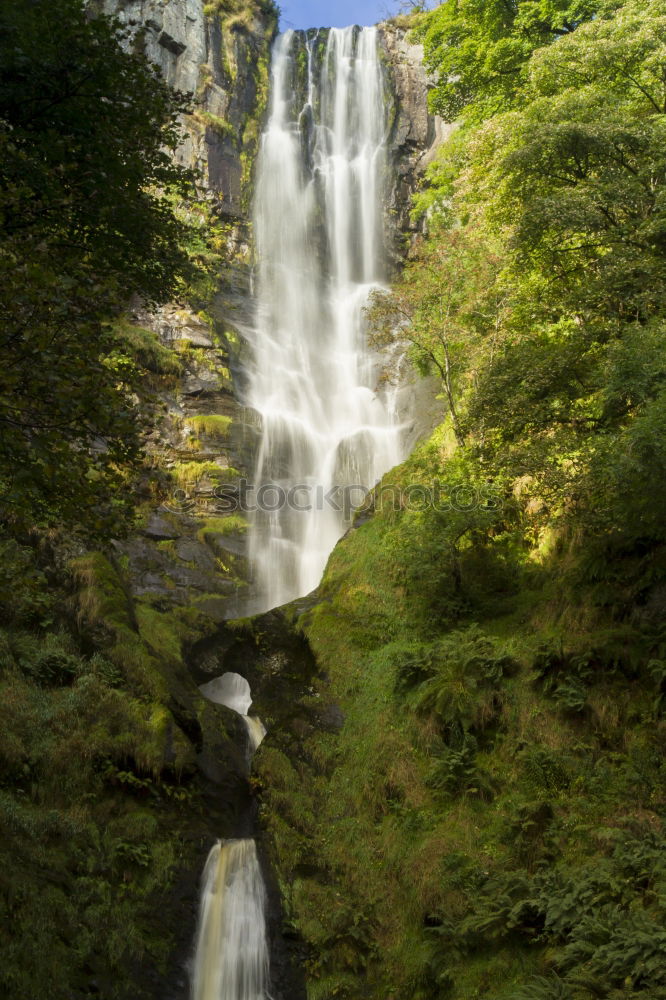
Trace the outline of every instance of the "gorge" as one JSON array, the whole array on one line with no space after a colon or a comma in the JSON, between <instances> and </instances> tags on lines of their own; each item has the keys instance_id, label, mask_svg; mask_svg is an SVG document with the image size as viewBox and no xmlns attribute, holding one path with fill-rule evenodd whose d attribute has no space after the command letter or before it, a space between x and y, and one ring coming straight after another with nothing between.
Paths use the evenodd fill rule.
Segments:
<instances>
[{"instance_id":1,"label":"gorge","mask_svg":"<svg viewBox=\"0 0 666 1000\"><path fill-rule=\"evenodd\" d=\"M329 555L369 491L402 458L402 430L386 396L377 389L379 362L368 349L364 311L387 271L385 201L391 189L387 87L376 28L352 28L281 34L273 45L268 120L259 151L254 212L258 289L246 403L261 420L260 440L252 484L256 510L250 520L249 555L254 595L245 611L266 612L309 594L319 584ZM264 889L254 839L229 840L212 848L204 871L191 992L192 1000L265 1000L270 995L269 960L265 936ZM247 726L251 760L266 733L260 720L248 716L251 699L247 680L228 672L199 688L204 696L239 713Z\"/></svg>"},{"instance_id":2,"label":"gorge","mask_svg":"<svg viewBox=\"0 0 666 1000\"><path fill-rule=\"evenodd\" d=\"M465 0L418 4L376 26L281 32L273 0L0 0L0 999L14 1000L666 1000L666 388L666 0Z\"/></svg>"},{"instance_id":3,"label":"gorge","mask_svg":"<svg viewBox=\"0 0 666 1000\"><path fill-rule=\"evenodd\" d=\"M265 1000L269 983L269 955L267 946L265 912L266 896L254 839L237 839L215 844L208 857L203 874L196 943L192 964L191 983L191 1000ZM248 767L266 733L260 719L248 715L251 697L248 684L240 675L228 673L201 688L202 693L213 702L224 705L241 715L247 727L248 749Z\"/></svg>"}]
</instances>

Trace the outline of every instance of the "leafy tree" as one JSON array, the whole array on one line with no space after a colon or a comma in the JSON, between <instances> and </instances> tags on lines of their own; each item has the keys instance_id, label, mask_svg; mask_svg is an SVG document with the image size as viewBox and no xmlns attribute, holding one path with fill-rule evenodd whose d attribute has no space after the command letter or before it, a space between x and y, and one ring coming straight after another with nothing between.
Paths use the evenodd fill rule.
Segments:
<instances>
[{"instance_id":1,"label":"leafy tree","mask_svg":"<svg viewBox=\"0 0 666 1000\"><path fill-rule=\"evenodd\" d=\"M139 429L131 397L136 375L109 321L134 294L150 302L167 299L191 270L184 244L188 228L173 212L174 199L191 196L192 178L175 164L171 155L179 140L178 117L187 107L184 97L170 90L140 54L123 50L119 25L86 11L83 0L31 0L23 4L0 0L0 307L4 319L0 335L0 515L18 523L82 522L92 532L106 532L129 503L119 492L125 473L139 456Z\"/></svg>"},{"instance_id":2,"label":"leafy tree","mask_svg":"<svg viewBox=\"0 0 666 1000\"><path fill-rule=\"evenodd\" d=\"M392 292L375 292L368 315L375 343L384 344L396 339L407 344L411 360L422 375L435 373L441 381L457 442L464 446L465 436L459 413L460 398L463 390L463 373L470 365L479 329L489 322L498 322L500 307L495 280L499 262L472 225L450 229L438 223L429 237L418 245L399 282Z\"/></svg>"},{"instance_id":3,"label":"leafy tree","mask_svg":"<svg viewBox=\"0 0 666 1000\"><path fill-rule=\"evenodd\" d=\"M504 270L499 282L511 290L511 301L500 350L488 351L468 408L470 427L488 429L496 461L511 463L516 475L536 476L552 506L586 518L593 531L638 537L662 538L654 492L647 487L660 468L661 402L664 380L663 304L666 298L665 183L664 134L666 106L666 4L633 0L615 18L596 20L534 55L529 66L524 108L503 114L484 126L470 142L470 164L461 185L466 200L482 208L489 234L504 241ZM630 448L631 460L621 458Z\"/></svg>"},{"instance_id":4,"label":"leafy tree","mask_svg":"<svg viewBox=\"0 0 666 1000\"><path fill-rule=\"evenodd\" d=\"M578 25L594 16L601 6L599 0L448 0L429 14L418 28L418 34L424 42L427 66L436 73L439 82L432 92L431 107L449 121L456 120L464 110L476 121L491 115L520 98L524 67L534 50L574 31Z\"/></svg>"},{"instance_id":5,"label":"leafy tree","mask_svg":"<svg viewBox=\"0 0 666 1000\"><path fill-rule=\"evenodd\" d=\"M663 138L666 119L666 7L660 2L626 4L616 19L594 21L555 45L536 54L529 67L529 85L524 109L498 118L477 140L471 180L484 188L473 196L486 199L491 219L502 227L510 227L513 270L524 289L528 277L541 302L551 306L551 316L567 310L583 317L612 317L617 321L644 321L662 307L665 285L666 246L662 200L666 169Z\"/></svg>"}]
</instances>

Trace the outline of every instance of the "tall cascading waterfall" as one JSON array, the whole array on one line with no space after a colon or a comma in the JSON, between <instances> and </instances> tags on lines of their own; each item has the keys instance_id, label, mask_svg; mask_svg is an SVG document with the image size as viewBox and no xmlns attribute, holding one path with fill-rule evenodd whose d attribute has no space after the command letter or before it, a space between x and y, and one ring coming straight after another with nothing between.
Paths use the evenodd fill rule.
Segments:
<instances>
[{"instance_id":1,"label":"tall cascading waterfall","mask_svg":"<svg viewBox=\"0 0 666 1000\"><path fill-rule=\"evenodd\" d=\"M261 436L254 479L259 502L251 523L249 552L262 611L283 604L316 588L330 553L352 520L353 510L367 490L403 458L402 435L389 402L377 388L377 364L365 341L364 310L370 294L384 279L383 209L387 182L387 114L377 28L349 28L318 32L286 32L275 41L270 112L259 158L255 208L255 234L258 258L258 316L247 403L261 416Z\"/></svg>"},{"instance_id":2,"label":"tall cascading waterfall","mask_svg":"<svg viewBox=\"0 0 666 1000\"><path fill-rule=\"evenodd\" d=\"M261 146L255 208L255 227L258 256L258 308L253 362L249 367L248 405L260 415L262 429L253 485L259 504L251 526L250 553L259 590L257 603L268 609L310 592L319 582L331 551L349 523L354 507L387 470L403 459L401 434L390 403L377 389L377 363L366 343L363 313L371 292L384 279L383 210L387 171L384 85L376 28L303 33L286 32L274 46L270 119ZM264 885L253 839L218 842L210 853L204 871L190 1000L268 1000L269 977ZM266 733L260 719L249 716L251 693L247 680L229 672L200 687L206 698L235 710L245 722L250 758Z\"/></svg>"}]
</instances>

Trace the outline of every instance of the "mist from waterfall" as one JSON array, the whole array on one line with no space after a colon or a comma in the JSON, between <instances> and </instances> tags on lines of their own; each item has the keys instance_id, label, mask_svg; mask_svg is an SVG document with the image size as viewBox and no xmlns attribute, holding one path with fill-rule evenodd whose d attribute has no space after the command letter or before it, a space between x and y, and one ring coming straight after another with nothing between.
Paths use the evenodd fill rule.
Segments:
<instances>
[{"instance_id":1,"label":"mist from waterfall","mask_svg":"<svg viewBox=\"0 0 666 1000\"><path fill-rule=\"evenodd\" d=\"M254 219L258 261L258 310L253 362L249 366L248 405L261 416L261 434L253 484L263 500L251 523L249 554L263 611L313 591L319 583L329 555L351 521L353 505L362 499L358 487L372 488L385 472L402 460L401 432L387 399L379 392L376 360L366 345L364 311L370 292L384 280L383 218L387 171L387 114L377 28L351 28L317 32L287 32L276 40L273 56L270 114L259 157Z\"/></svg>"}]
</instances>

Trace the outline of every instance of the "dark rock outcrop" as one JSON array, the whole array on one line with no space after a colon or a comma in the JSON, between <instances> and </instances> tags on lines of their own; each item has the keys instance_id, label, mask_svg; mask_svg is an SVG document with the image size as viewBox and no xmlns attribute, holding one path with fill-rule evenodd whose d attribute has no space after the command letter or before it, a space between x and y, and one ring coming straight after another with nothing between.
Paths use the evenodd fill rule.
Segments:
<instances>
[{"instance_id":1,"label":"dark rock outcrop","mask_svg":"<svg viewBox=\"0 0 666 1000\"><path fill-rule=\"evenodd\" d=\"M453 128L428 110L429 77L423 62L423 46L411 42L408 31L392 20L379 26L391 86L391 92L394 102L390 146L395 172L394 182L390 200L387 207L396 242L396 261L400 261L404 255L404 236L418 231L410 218L411 201L425 171L434 158L441 143Z\"/></svg>"},{"instance_id":2,"label":"dark rock outcrop","mask_svg":"<svg viewBox=\"0 0 666 1000\"><path fill-rule=\"evenodd\" d=\"M191 0L96 0L96 6L108 14L115 16L127 30L127 44L141 49L174 88L194 97L194 111L183 119L185 139L178 153L179 161L198 170L208 197L220 214L243 221L245 215L243 198L247 167L254 157L260 132L258 125L262 101L266 98L269 47L277 27L277 13L269 5L248 0L242 15L225 14L225 5Z\"/></svg>"}]
</instances>

